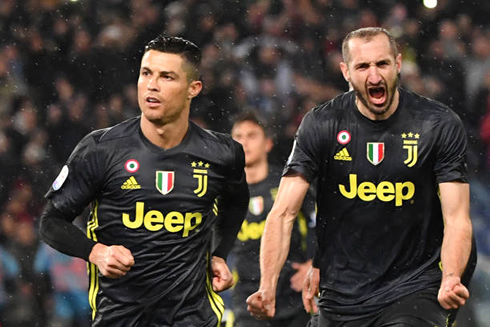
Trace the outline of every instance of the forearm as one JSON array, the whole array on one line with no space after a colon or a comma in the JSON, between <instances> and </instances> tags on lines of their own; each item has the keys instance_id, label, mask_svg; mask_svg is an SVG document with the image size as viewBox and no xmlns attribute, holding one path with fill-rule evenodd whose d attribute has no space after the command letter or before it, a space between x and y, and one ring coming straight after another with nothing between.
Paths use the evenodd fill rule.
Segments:
<instances>
[{"instance_id":1,"label":"forearm","mask_svg":"<svg viewBox=\"0 0 490 327\"><path fill-rule=\"evenodd\" d=\"M269 290L275 292L280 272L287 258L290 246L291 231L309 186L307 182L300 174L293 176L287 176L282 178L279 186L277 197L272 208L268 215L263 235L261 241L260 258L261 280L260 289L265 290Z\"/></svg>"},{"instance_id":2,"label":"forearm","mask_svg":"<svg viewBox=\"0 0 490 327\"><path fill-rule=\"evenodd\" d=\"M287 258L289 252L291 232L294 222L295 216L284 214L276 214L273 210L268 215L263 235L261 240L260 257L261 282L260 287L262 289L276 290L277 283L280 272Z\"/></svg>"},{"instance_id":3,"label":"forearm","mask_svg":"<svg viewBox=\"0 0 490 327\"><path fill-rule=\"evenodd\" d=\"M468 219L445 225L443 242L441 252L441 259L443 270L443 280L445 277L454 276L461 277L465 269L469 259L472 245L472 228L471 221Z\"/></svg>"},{"instance_id":4,"label":"forearm","mask_svg":"<svg viewBox=\"0 0 490 327\"><path fill-rule=\"evenodd\" d=\"M41 239L47 244L59 251L68 255L78 257L88 261L91 250L96 243L88 238L81 230L72 224L70 220L63 216L61 212L55 208L51 201L46 207L41 217L41 221L39 231Z\"/></svg>"},{"instance_id":5,"label":"forearm","mask_svg":"<svg viewBox=\"0 0 490 327\"><path fill-rule=\"evenodd\" d=\"M472 240L472 226L469 214L469 185L465 183L452 182L454 183L440 183L441 206L444 219L444 233L443 242L441 250L441 259L443 270L443 282L445 277L452 276L461 277L466 267L471 252Z\"/></svg>"},{"instance_id":6,"label":"forearm","mask_svg":"<svg viewBox=\"0 0 490 327\"><path fill-rule=\"evenodd\" d=\"M244 183L234 189L233 193L227 194L230 196L221 199L222 204L218 203L219 211L216 226L216 246L213 252L213 255L225 259L233 246L248 209L249 195L248 185Z\"/></svg>"},{"instance_id":7,"label":"forearm","mask_svg":"<svg viewBox=\"0 0 490 327\"><path fill-rule=\"evenodd\" d=\"M242 223L246 212L246 206L245 209L241 208L229 208L218 217L218 223L216 228L217 232L216 239L217 244L213 252L213 256L221 257L225 260L233 246Z\"/></svg>"}]
</instances>

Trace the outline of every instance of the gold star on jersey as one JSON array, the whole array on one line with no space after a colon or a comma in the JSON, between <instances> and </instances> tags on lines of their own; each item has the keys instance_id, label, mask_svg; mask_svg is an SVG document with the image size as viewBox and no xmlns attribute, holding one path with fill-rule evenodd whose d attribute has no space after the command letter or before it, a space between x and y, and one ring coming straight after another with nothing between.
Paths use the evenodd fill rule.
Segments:
<instances>
[{"instance_id":1,"label":"gold star on jersey","mask_svg":"<svg viewBox=\"0 0 490 327\"><path fill-rule=\"evenodd\" d=\"M200 161L198 162L193 162L191 163L191 167L193 167L193 178L197 179L198 181L198 185L194 192L198 197L201 197L205 195L207 191L208 177L208 170L211 164ZM199 167L200 168L195 168L195 167Z\"/></svg>"},{"instance_id":2,"label":"gold star on jersey","mask_svg":"<svg viewBox=\"0 0 490 327\"><path fill-rule=\"evenodd\" d=\"M407 156L404 162L408 167L412 167L417 163L418 157L418 140L420 136L418 133L414 133L411 132L407 133L402 133L401 136L403 140L403 149L407 150Z\"/></svg>"}]
</instances>

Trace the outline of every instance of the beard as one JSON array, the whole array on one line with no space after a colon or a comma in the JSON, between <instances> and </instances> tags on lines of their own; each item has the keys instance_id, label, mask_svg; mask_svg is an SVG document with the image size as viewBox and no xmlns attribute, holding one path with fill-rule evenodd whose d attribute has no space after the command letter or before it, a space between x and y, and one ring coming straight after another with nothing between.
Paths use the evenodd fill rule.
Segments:
<instances>
[{"instance_id":1,"label":"beard","mask_svg":"<svg viewBox=\"0 0 490 327\"><path fill-rule=\"evenodd\" d=\"M366 83L363 90L358 86L352 83L351 84L355 92L357 97L361 102L370 112L376 116L382 116L390 109L394 99L396 89L398 86L399 78L398 74L395 79L391 85L388 85L384 79L378 86L384 87L386 94L386 101L382 104L378 105L373 103L369 101L369 87L374 85L369 85Z\"/></svg>"}]
</instances>

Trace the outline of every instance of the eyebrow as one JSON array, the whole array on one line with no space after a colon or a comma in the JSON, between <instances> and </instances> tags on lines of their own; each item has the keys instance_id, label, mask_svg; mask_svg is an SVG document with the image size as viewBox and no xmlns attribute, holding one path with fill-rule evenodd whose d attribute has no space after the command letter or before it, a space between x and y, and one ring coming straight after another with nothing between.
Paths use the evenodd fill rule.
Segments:
<instances>
[{"instance_id":1,"label":"eyebrow","mask_svg":"<svg viewBox=\"0 0 490 327\"><path fill-rule=\"evenodd\" d=\"M376 66L377 65L382 64L388 64L392 62L390 58L383 58L385 59L381 59L377 61L375 61ZM360 67L367 65L369 66L370 64L370 62L364 61L362 62L357 63L353 66L357 68Z\"/></svg>"},{"instance_id":2,"label":"eyebrow","mask_svg":"<svg viewBox=\"0 0 490 327\"><path fill-rule=\"evenodd\" d=\"M171 75L175 76L179 76L176 72L172 71L162 71L158 74L161 76ZM153 73L153 71L149 68L145 66L142 66L141 69L141 71L148 71Z\"/></svg>"}]
</instances>

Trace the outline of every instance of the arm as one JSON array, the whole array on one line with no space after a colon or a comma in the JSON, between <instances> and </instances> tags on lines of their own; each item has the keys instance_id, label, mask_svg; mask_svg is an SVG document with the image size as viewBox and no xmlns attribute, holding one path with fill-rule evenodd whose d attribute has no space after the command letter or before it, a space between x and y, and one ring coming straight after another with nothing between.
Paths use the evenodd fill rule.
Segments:
<instances>
[{"instance_id":1,"label":"arm","mask_svg":"<svg viewBox=\"0 0 490 327\"><path fill-rule=\"evenodd\" d=\"M120 245L108 246L96 242L86 237L84 233L72 223L75 217L68 217L58 210L50 200L42 214L39 232L43 241L55 249L67 255L78 257L95 264L104 276L112 278L117 278L126 274L134 264L134 259L129 250Z\"/></svg>"},{"instance_id":2,"label":"arm","mask_svg":"<svg viewBox=\"0 0 490 327\"><path fill-rule=\"evenodd\" d=\"M297 174L283 177L280 183L277 196L273 206L267 218L264 233L261 240L260 261L261 275L260 286L259 290L247 298L248 309L255 318L270 318L274 316L275 312L275 300L277 283L279 275L287 257L289 250L291 233L294 221L301 207L302 202L309 187L309 184L302 175Z\"/></svg>"},{"instance_id":3,"label":"arm","mask_svg":"<svg viewBox=\"0 0 490 327\"><path fill-rule=\"evenodd\" d=\"M315 297L319 295L319 280L320 278L319 269L311 265L309 269L308 273L304 281L302 293L302 298L305 310L310 313L317 313L318 309L317 305L315 301Z\"/></svg>"},{"instance_id":4,"label":"arm","mask_svg":"<svg viewBox=\"0 0 490 327\"><path fill-rule=\"evenodd\" d=\"M313 256L312 264L304 282L302 292L302 298L304 307L306 312L313 313L318 313L318 307L315 301L315 297L319 297L319 288L320 276L319 261L318 252L319 254L318 246L318 242L315 245L314 258Z\"/></svg>"},{"instance_id":5,"label":"arm","mask_svg":"<svg viewBox=\"0 0 490 327\"><path fill-rule=\"evenodd\" d=\"M297 292L301 292L302 291L305 280L307 277L310 269L312 265L312 259L310 259L303 263L293 262L292 261L291 267L296 270L296 273L292 276L290 280L291 286L292 289Z\"/></svg>"},{"instance_id":6,"label":"arm","mask_svg":"<svg viewBox=\"0 0 490 327\"><path fill-rule=\"evenodd\" d=\"M213 291L220 292L225 290L233 286L235 282L232 274L225 260L221 257L213 256L211 260L211 270L213 274L213 278L212 283Z\"/></svg>"},{"instance_id":7,"label":"arm","mask_svg":"<svg viewBox=\"0 0 490 327\"><path fill-rule=\"evenodd\" d=\"M463 305L469 297L469 293L467 289L461 282L461 277L467 265L470 255L472 243L472 226L469 214L469 187L468 183L450 182L439 184L442 210L444 221L444 234L441 252L441 258L443 269L443 275L438 297L439 302L444 309L456 309Z\"/></svg>"},{"instance_id":8,"label":"arm","mask_svg":"<svg viewBox=\"0 0 490 327\"><path fill-rule=\"evenodd\" d=\"M306 227L306 233L305 237L306 245L306 255L307 261L303 263L292 262L292 267L298 271L291 277L291 288L297 292L301 292L302 290L312 264L312 259L314 255L316 243L316 214L315 209L316 207L314 197L310 188L305 197L302 204L301 213L298 218L304 218Z\"/></svg>"},{"instance_id":9,"label":"arm","mask_svg":"<svg viewBox=\"0 0 490 327\"><path fill-rule=\"evenodd\" d=\"M241 184L235 184L226 191L226 194L219 198L218 205L218 215L216 225L216 238L217 243L212 255L225 259L233 246L248 209L249 197L249 189L244 178Z\"/></svg>"},{"instance_id":10,"label":"arm","mask_svg":"<svg viewBox=\"0 0 490 327\"><path fill-rule=\"evenodd\" d=\"M219 292L230 288L234 283L233 277L225 260L235 241L242 224L247 211L249 199L248 185L244 182L230 190L229 195L223 198L220 202L224 202L222 207L220 204L216 227L216 236L218 243L211 259L211 269L213 273L213 290Z\"/></svg>"},{"instance_id":11,"label":"arm","mask_svg":"<svg viewBox=\"0 0 490 327\"><path fill-rule=\"evenodd\" d=\"M218 215L214 235L216 244L211 261L211 268L213 275L213 290L219 292L230 288L234 283L233 277L225 260L233 246L248 209L249 197L249 190L246 181L244 168L245 162L243 148L237 142L233 142L234 148L234 161L231 174L228 180L228 186L222 193L218 199Z\"/></svg>"}]
</instances>

